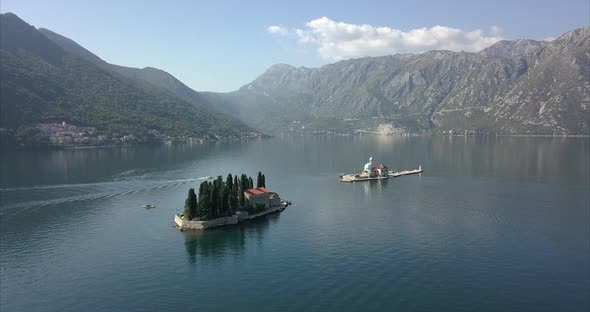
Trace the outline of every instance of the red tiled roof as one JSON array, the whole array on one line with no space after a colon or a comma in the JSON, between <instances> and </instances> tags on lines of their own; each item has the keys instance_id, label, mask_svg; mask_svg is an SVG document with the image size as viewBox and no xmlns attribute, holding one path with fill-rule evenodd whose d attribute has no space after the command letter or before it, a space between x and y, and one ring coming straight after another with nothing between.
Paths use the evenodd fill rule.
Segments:
<instances>
[{"instance_id":1,"label":"red tiled roof","mask_svg":"<svg viewBox=\"0 0 590 312\"><path fill-rule=\"evenodd\" d=\"M266 193L258 189L256 189L252 188L254 189L249 189L245 190L245 192L253 195L258 195Z\"/></svg>"},{"instance_id":2,"label":"red tiled roof","mask_svg":"<svg viewBox=\"0 0 590 312\"><path fill-rule=\"evenodd\" d=\"M272 194L277 194L275 193L270 191L264 187L260 187L258 188L254 188L245 190L245 192L246 192L253 195L258 195L267 193Z\"/></svg>"}]
</instances>

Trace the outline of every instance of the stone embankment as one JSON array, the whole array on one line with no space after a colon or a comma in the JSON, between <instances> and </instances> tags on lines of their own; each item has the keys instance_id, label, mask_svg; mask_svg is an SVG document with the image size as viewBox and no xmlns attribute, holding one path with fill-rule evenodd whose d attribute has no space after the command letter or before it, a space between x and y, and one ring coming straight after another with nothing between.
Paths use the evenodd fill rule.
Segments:
<instances>
[{"instance_id":1,"label":"stone embankment","mask_svg":"<svg viewBox=\"0 0 590 312\"><path fill-rule=\"evenodd\" d=\"M189 230L204 230L224 226L236 225L240 222L253 219L267 215L275 212L282 211L290 204L286 201L280 205L269 208L262 211L251 214L245 211L240 211L229 217L223 217L205 221L187 220L183 219L179 214L175 215L174 221L178 229L182 231Z\"/></svg>"}]
</instances>

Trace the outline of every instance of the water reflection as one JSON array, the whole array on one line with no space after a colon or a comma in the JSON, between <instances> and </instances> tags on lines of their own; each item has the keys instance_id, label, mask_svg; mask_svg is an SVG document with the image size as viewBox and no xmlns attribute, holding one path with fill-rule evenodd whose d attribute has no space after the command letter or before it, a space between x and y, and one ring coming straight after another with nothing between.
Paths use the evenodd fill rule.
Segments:
<instances>
[{"instance_id":1,"label":"water reflection","mask_svg":"<svg viewBox=\"0 0 590 312\"><path fill-rule=\"evenodd\" d=\"M234 142L230 144L217 143L197 144L186 144L122 147L78 148L69 148L56 150L38 149L11 151L3 151L0 155L0 186L4 188L18 186L56 184L81 183L109 180L114 176L132 173L136 170L141 170L141 173L152 172L160 172L167 169L187 165L194 161L208 159L218 154L231 152L245 147L245 142Z\"/></svg>"},{"instance_id":2,"label":"water reflection","mask_svg":"<svg viewBox=\"0 0 590 312\"><path fill-rule=\"evenodd\" d=\"M237 226L215 229L204 231L191 231L183 232L185 235L185 248L189 263L193 264L204 261L220 261L229 256L236 258L241 257L244 253L247 240L254 239L259 245L263 240L271 224L277 223L281 213L275 213L259 219L248 221Z\"/></svg>"},{"instance_id":3,"label":"water reflection","mask_svg":"<svg viewBox=\"0 0 590 312\"><path fill-rule=\"evenodd\" d=\"M587 138L546 137L468 137L437 137L432 139L430 147L426 147L425 152L430 150L432 158L427 161L440 164L436 167L444 168L445 173L451 173L455 175L478 176L509 176L526 179L534 178L538 182L556 179L567 179L558 182L567 182L568 179L583 180L588 177L582 168L587 168L586 160L590 157L589 142Z\"/></svg>"},{"instance_id":4,"label":"water reflection","mask_svg":"<svg viewBox=\"0 0 590 312\"><path fill-rule=\"evenodd\" d=\"M385 191L388 185L389 181L388 179L383 179L381 180L375 180L363 182L355 182L363 185L363 189L366 196L368 197L373 194Z\"/></svg>"}]
</instances>

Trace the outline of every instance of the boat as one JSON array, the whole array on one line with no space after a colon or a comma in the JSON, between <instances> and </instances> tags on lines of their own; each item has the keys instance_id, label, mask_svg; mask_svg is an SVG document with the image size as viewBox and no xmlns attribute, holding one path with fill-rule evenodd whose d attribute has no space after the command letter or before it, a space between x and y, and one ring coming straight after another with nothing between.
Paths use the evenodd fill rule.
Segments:
<instances>
[{"instance_id":1,"label":"boat","mask_svg":"<svg viewBox=\"0 0 590 312\"><path fill-rule=\"evenodd\" d=\"M390 170L387 166L383 164L377 165L373 164L373 158L369 157L369 162L365 164L364 168L361 173L345 174L340 174L340 182L350 182L367 181L387 179L405 175L415 174L422 173L423 171L420 164L419 169L399 171L394 171Z\"/></svg>"},{"instance_id":2,"label":"boat","mask_svg":"<svg viewBox=\"0 0 590 312\"><path fill-rule=\"evenodd\" d=\"M279 206L280 208L279 209L280 211L284 211L289 205L292 205L291 201L285 200L281 200Z\"/></svg>"},{"instance_id":3,"label":"boat","mask_svg":"<svg viewBox=\"0 0 590 312\"><path fill-rule=\"evenodd\" d=\"M152 204L146 204L142 206L144 207L143 208L149 209L151 208L155 208L156 206Z\"/></svg>"}]
</instances>

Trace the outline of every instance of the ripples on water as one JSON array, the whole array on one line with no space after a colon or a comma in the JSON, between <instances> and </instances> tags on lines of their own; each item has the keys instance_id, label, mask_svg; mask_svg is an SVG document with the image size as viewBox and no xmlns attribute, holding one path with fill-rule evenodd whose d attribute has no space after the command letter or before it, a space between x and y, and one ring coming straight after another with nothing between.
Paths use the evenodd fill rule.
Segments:
<instances>
[{"instance_id":1,"label":"ripples on water","mask_svg":"<svg viewBox=\"0 0 590 312\"><path fill-rule=\"evenodd\" d=\"M50 151L30 151L3 155L0 215L0 304L3 311L29 310L31 297L36 299L36 310L53 311L160 311L190 303L198 310L253 311L380 311L403 310L501 311L518 310L551 311L588 311L590 286L589 169L590 153L588 139L514 138L470 138L324 137L290 138L240 144ZM284 212L239 226L202 233L176 231L171 223L173 213L181 211L189 187L198 187L201 177L243 172L255 176L259 169L265 172L269 187L295 203ZM426 174L361 185L337 183L337 175L361 166L369 155L395 168L413 168L422 164ZM153 202L158 208L146 210L140 207Z\"/></svg>"},{"instance_id":2,"label":"ripples on water","mask_svg":"<svg viewBox=\"0 0 590 312\"><path fill-rule=\"evenodd\" d=\"M32 209L49 205L55 205L63 203L91 200L95 200L150 191L163 188L176 187L189 184L195 184L196 181L205 180L205 176L201 178L191 179L163 180L165 181L143 179L135 180L128 179L121 181L75 184L50 185L10 188L0 189L3 200L3 207L0 216L19 213L24 209ZM32 193L34 197L49 197L49 199L22 201L22 197L31 198L27 195ZM63 196L63 193L74 194L70 196Z\"/></svg>"}]
</instances>

